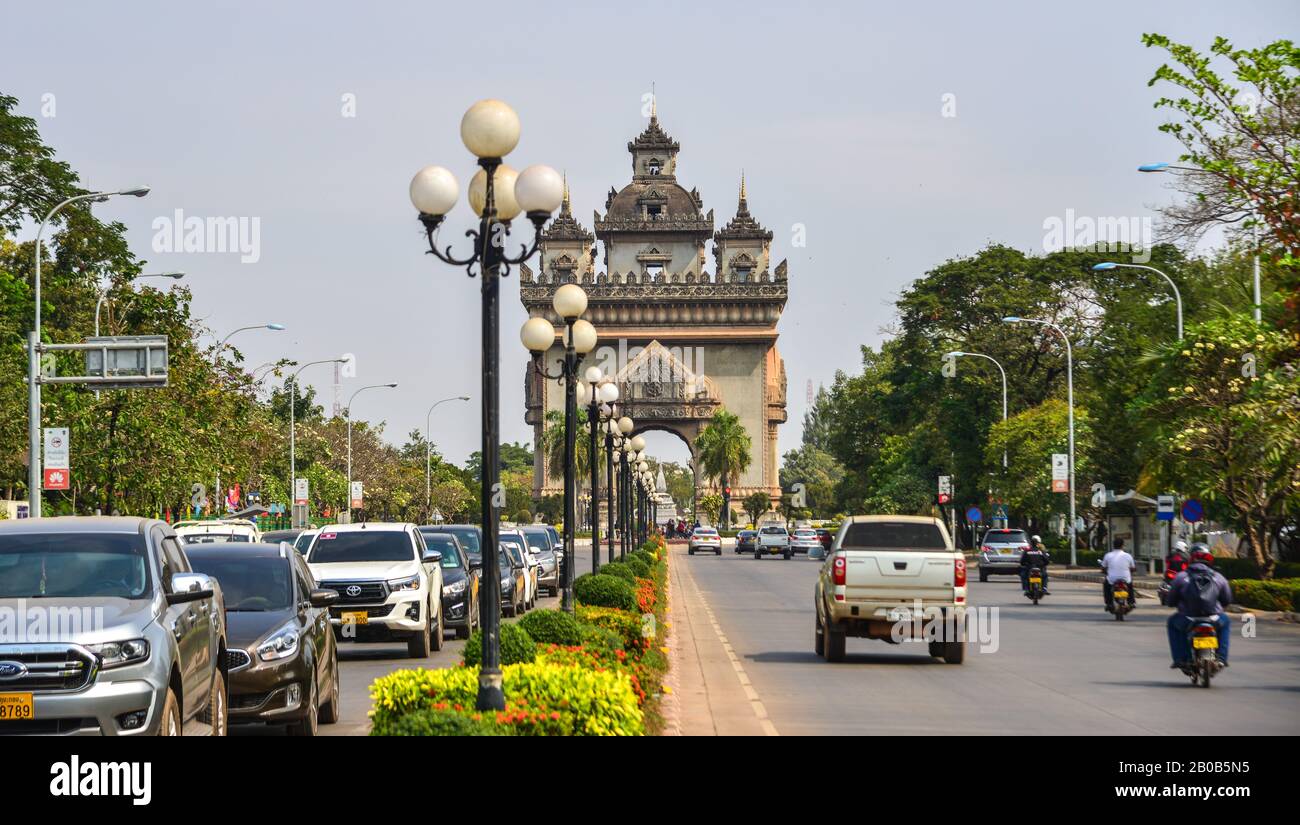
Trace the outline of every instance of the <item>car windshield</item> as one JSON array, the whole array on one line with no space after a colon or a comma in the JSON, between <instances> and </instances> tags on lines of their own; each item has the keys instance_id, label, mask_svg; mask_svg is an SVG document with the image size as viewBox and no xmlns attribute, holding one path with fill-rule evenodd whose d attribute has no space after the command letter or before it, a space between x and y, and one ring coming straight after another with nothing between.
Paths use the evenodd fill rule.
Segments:
<instances>
[{"instance_id":1,"label":"car windshield","mask_svg":"<svg viewBox=\"0 0 1300 825\"><path fill-rule=\"evenodd\" d=\"M309 547L313 538L315 537L315 533L302 533L294 540L294 547L301 553L305 554Z\"/></svg>"},{"instance_id":2,"label":"car windshield","mask_svg":"<svg viewBox=\"0 0 1300 825\"><path fill-rule=\"evenodd\" d=\"M501 537L502 547L511 559L514 566L523 566L524 564L521 547L517 540L512 537Z\"/></svg>"},{"instance_id":3,"label":"car windshield","mask_svg":"<svg viewBox=\"0 0 1300 825\"><path fill-rule=\"evenodd\" d=\"M404 531L386 530L361 530L347 532L321 531L312 547L310 561L314 564L353 562L407 561L414 558L414 550L410 539Z\"/></svg>"},{"instance_id":4,"label":"car windshield","mask_svg":"<svg viewBox=\"0 0 1300 825\"><path fill-rule=\"evenodd\" d=\"M1012 543L1019 544L1028 543L1027 537L1024 531L1016 530L998 530L986 532L984 539L984 543Z\"/></svg>"},{"instance_id":5,"label":"car windshield","mask_svg":"<svg viewBox=\"0 0 1300 825\"><path fill-rule=\"evenodd\" d=\"M212 533L199 533L189 534L181 536L182 540L187 544L201 544L223 542L237 542L248 543L251 539L249 535L230 533Z\"/></svg>"},{"instance_id":6,"label":"car windshield","mask_svg":"<svg viewBox=\"0 0 1300 825\"><path fill-rule=\"evenodd\" d=\"M549 538L544 535L531 532L525 534L528 545L534 553L550 553Z\"/></svg>"},{"instance_id":7,"label":"car windshield","mask_svg":"<svg viewBox=\"0 0 1300 825\"><path fill-rule=\"evenodd\" d=\"M480 548L479 533L477 528L469 527L448 527L440 531L452 534L458 539L463 549L467 554L475 556L479 555L481 551Z\"/></svg>"},{"instance_id":8,"label":"car windshield","mask_svg":"<svg viewBox=\"0 0 1300 825\"><path fill-rule=\"evenodd\" d=\"M796 530L794 534L797 537L810 538L816 536L815 532L811 530Z\"/></svg>"},{"instance_id":9,"label":"car windshield","mask_svg":"<svg viewBox=\"0 0 1300 825\"><path fill-rule=\"evenodd\" d=\"M221 588L228 612L262 612L288 609L294 603L289 561L280 557L232 555L217 557L201 551L190 558L195 571L215 577Z\"/></svg>"},{"instance_id":10,"label":"car windshield","mask_svg":"<svg viewBox=\"0 0 1300 825\"><path fill-rule=\"evenodd\" d=\"M694 531L698 535L707 536L716 535L717 531L711 528L699 528Z\"/></svg>"},{"instance_id":11,"label":"car windshield","mask_svg":"<svg viewBox=\"0 0 1300 825\"><path fill-rule=\"evenodd\" d=\"M455 540L450 534L424 533L423 536L428 549L442 553L441 566L445 568L456 568L460 566L460 561Z\"/></svg>"},{"instance_id":12,"label":"car windshield","mask_svg":"<svg viewBox=\"0 0 1300 825\"><path fill-rule=\"evenodd\" d=\"M871 521L854 523L849 526L841 543L843 549L870 548L907 550L946 550L947 546L942 532L936 524L928 523Z\"/></svg>"},{"instance_id":13,"label":"car windshield","mask_svg":"<svg viewBox=\"0 0 1300 825\"><path fill-rule=\"evenodd\" d=\"M140 598L146 595L149 581L144 538L136 534L61 533L63 534L0 535L0 598Z\"/></svg>"}]
</instances>

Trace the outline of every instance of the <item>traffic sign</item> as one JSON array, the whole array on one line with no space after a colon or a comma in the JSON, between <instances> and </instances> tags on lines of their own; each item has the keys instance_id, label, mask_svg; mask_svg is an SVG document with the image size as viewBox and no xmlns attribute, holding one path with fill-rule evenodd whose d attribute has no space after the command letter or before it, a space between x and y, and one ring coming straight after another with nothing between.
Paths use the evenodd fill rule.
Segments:
<instances>
[{"instance_id":1,"label":"traffic sign","mask_svg":"<svg viewBox=\"0 0 1300 825\"><path fill-rule=\"evenodd\" d=\"M1157 497L1157 508L1156 519L1162 521L1172 521L1174 517L1176 496L1169 494L1159 494Z\"/></svg>"},{"instance_id":2,"label":"traffic sign","mask_svg":"<svg viewBox=\"0 0 1300 825\"><path fill-rule=\"evenodd\" d=\"M983 519L983 515L981 510L976 506L971 506L966 512L966 520L971 523L980 523Z\"/></svg>"},{"instance_id":3,"label":"traffic sign","mask_svg":"<svg viewBox=\"0 0 1300 825\"><path fill-rule=\"evenodd\" d=\"M1052 492L1056 493L1061 492L1068 492L1069 488L1068 481L1069 475L1067 454L1053 454L1051 467L1052 471Z\"/></svg>"},{"instance_id":4,"label":"traffic sign","mask_svg":"<svg viewBox=\"0 0 1300 825\"><path fill-rule=\"evenodd\" d=\"M43 488L50 490L68 490L70 485L70 463L69 432L68 428L48 427L43 430L44 461L42 465L44 469L43 476Z\"/></svg>"},{"instance_id":5,"label":"traffic sign","mask_svg":"<svg viewBox=\"0 0 1300 825\"><path fill-rule=\"evenodd\" d=\"M950 501L952 492L951 477L946 475L942 475L938 477L938 500L940 504L945 504Z\"/></svg>"},{"instance_id":6,"label":"traffic sign","mask_svg":"<svg viewBox=\"0 0 1300 825\"><path fill-rule=\"evenodd\" d=\"M1201 521L1204 517L1204 510L1202 505L1197 499L1188 499L1183 502L1181 510L1183 520L1192 523Z\"/></svg>"},{"instance_id":7,"label":"traffic sign","mask_svg":"<svg viewBox=\"0 0 1300 825\"><path fill-rule=\"evenodd\" d=\"M1004 503L998 503L994 509L993 519L1005 521L1009 519L1008 511Z\"/></svg>"},{"instance_id":8,"label":"traffic sign","mask_svg":"<svg viewBox=\"0 0 1300 825\"><path fill-rule=\"evenodd\" d=\"M300 477L295 480L295 484L294 503L299 504L307 504L309 497L309 486L308 479L304 477Z\"/></svg>"},{"instance_id":9,"label":"traffic sign","mask_svg":"<svg viewBox=\"0 0 1300 825\"><path fill-rule=\"evenodd\" d=\"M352 508L361 508L363 505L363 483L360 481L352 481L350 495Z\"/></svg>"}]
</instances>

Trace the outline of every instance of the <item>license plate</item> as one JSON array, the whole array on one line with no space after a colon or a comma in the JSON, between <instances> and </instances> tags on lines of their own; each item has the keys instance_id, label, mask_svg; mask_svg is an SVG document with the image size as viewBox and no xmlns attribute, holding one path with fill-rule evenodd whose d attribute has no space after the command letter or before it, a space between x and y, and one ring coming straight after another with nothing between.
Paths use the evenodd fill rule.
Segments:
<instances>
[{"instance_id":1,"label":"license plate","mask_svg":"<svg viewBox=\"0 0 1300 825\"><path fill-rule=\"evenodd\" d=\"M889 620L898 622L899 621L909 621L911 618L911 613L909 608L895 608L889 611L888 616Z\"/></svg>"},{"instance_id":2,"label":"license plate","mask_svg":"<svg viewBox=\"0 0 1300 825\"><path fill-rule=\"evenodd\" d=\"M1042 582L1041 577L1030 577L1029 582L1035 584L1041 584Z\"/></svg>"},{"instance_id":3,"label":"license plate","mask_svg":"<svg viewBox=\"0 0 1300 825\"><path fill-rule=\"evenodd\" d=\"M343 624L347 624L364 625L368 623L368 613L364 612L343 612L340 617Z\"/></svg>"},{"instance_id":4,"label":"license plate","mask_svg":"<svg viewBox=\"0 0 1300 825\"><path fill-rule=\"evenodd\" d=\"M1217 637L1204 636L1206 637L1193 637L1193 649L1217 649L1218 646Z\"/></svg>"},{"instance_id":5,"label":"license plate","mask_svg":"<svg viewBox=\"0 0 1300 825\"><path fill-rule=\"evenodd\" d=\"M1114 597L1118 599L1127 600L1128 596L1128 592L1123 590L1116 590L1114 593Z\"/></svg>"},{"instance_id":6,"label":"license plate","mask_svg":"<svg viewBox=\"0 0 1300 825\"><path fill-rule=\"evenodd\" d=\"M34 718L33 694L29 693L0 693L0 720L29 720Z\"/></svg>"},{"instance_id":7,"label":"license plate","mask_svg":"<svg viewBox=\"0 0 1300 825\"><path fill-rule=\"evenodd\" d=\"M1012 555L1015 551L1010 548L1002 548L998 550L999 555Z\"/></svg>"}]
</instances>

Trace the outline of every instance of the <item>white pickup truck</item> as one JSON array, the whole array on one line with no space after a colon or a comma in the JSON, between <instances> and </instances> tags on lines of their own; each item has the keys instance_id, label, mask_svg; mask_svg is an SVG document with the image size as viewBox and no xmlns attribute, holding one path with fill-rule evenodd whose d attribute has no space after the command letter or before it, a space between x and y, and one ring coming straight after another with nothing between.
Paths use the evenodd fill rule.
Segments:
<instances>
[{"instance_id":1,"label":"white pickup truck","mask_svg":"<svg viewBox=\"0 0 1300 825\"><path fill-rule=\"evenodd\" d=\"M853 516L844 522L822 567L815 588L815 651L831 663L844 660L847 636L870 638L894 643L915 635L917 626L948 630L929 642L929 654L952 664L960 664L964 657L963 635L967 595L965 557L955 549L944 523L938 518L906 516Z\"/></svg>"}]
</instances>

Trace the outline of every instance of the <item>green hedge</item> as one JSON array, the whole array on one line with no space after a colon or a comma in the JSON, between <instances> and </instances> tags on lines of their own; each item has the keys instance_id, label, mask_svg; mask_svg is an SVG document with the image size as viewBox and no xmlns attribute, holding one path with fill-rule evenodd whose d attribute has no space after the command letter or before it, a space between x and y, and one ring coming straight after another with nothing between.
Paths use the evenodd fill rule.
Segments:
<instances>
[{"instance_id":1,"label":"green hedge","mask_svg":"<svg viewBox=\"0 0 1300 825\"><path fill-rule=\"evenodd\" d=\"M616 576L634 585L637 573L628 565L622 562L617 561L602 565L600 569L600 574L607 575Z\"/></svg>"},{"instance_id":2,"label":"green hedge","mask_svg":"<svg viewBox=\"0 0 1300 825\"><path fill-rule=\"evenodd\" d=\"M398 715L384 715L377 718L369 735L376 736L508 736L514 733L512 728L497 724L494 720L482 717L475 719L463 712L425 708Z\"/></svg>"},{"instance_id":3,"label":"green hedge","mask_svg":"<svg viewBox=\"0 0 1300 825\"><path fill-rule=\"evenodd\" d=\"M651 575L651 565L641 558L634 555L630 555L625 558L624 564L631 569L637 578L649 578Z\"/></svg>"},{"instance_id":4,"label":"green hedge","mask_svg":"<svg viewBox=\"0 0 1300 825\"><path fill-rule=\"evenodd\" d=\"M1228 579L1259 579L1260 575L1258 567L1252 559L1240 558L1215 558L1214 567ZM1300 563L1290 562L1280 562L1275 566L1273 574L1274 579L1283 579L1300 578Z\"/></svg>"},{"instance_id":5,"label":"green hedge","mask_svg":"<svg viewBox=\"0 0 1300 825\"><path fill-rule=\"evenodd\" d=\"M1300 578L1262 580L1254 579L1237 579L1230 581L1235 601L1243 606L1260 610L1279 611L1300 611Z\"/></svg>"},{"instance_id":6,"label":"green hedge","mask_svg":"<svg viewBox=\"0 0 1300 825\"><path fill-rule=\"evenodd\" d=\"M536 642L524 628L515 623L502 623L499 628L500 636L500 656L502 665L531 663L536 659L537 651ZM467 666L476 667L482 662L482 629L474 631L463 650L464 661Z\"/></svg>"},{"instance_id":7,"label":"green hedge","mask_svg":"<svg viewBox=\"0 0 1300 825\"><path fill-rule=\"evenodd\" d=\"M560 610L536 610L526 614L518 621L518 625L525 630L534 641L539 644L577 645L582 643L582 627L574 616Z\"/></svg>"},{"instance_id":8,"label":"green hedge","mask_svg":"<svg viewBox=\"0 0 1300 825\"><path fill-rule=\"evenodd\" d=\"M630 582L613 575L587 573L574 581L574 595L578 602L585 605L616 608L637 613L638 607L634 587Z\"/></svg>"}]
</instances>

